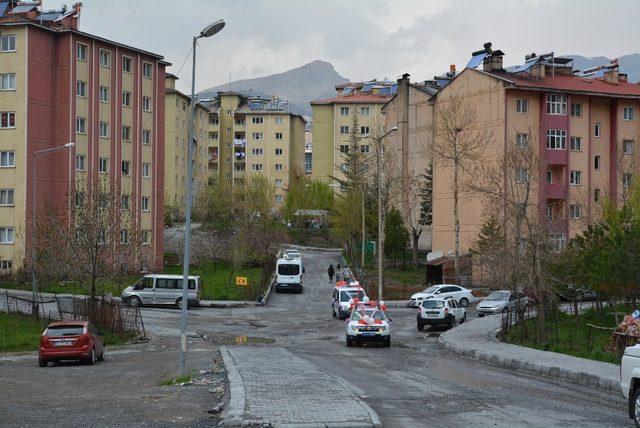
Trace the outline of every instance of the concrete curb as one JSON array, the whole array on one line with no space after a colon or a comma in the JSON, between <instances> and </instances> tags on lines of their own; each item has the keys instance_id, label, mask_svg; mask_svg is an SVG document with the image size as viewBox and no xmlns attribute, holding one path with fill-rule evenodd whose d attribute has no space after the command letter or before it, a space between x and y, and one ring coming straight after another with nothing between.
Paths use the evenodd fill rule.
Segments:
<instances>
[{"instance_id":1,"label":"concrete curb","mask_svg":"<svg viewBox=\"0 0 640 428\"><path fill-rule=\"evenodd\" d=\"M444 332L438 339L437 343L440 347L468 358L474 359L479 361L510 370L537 374L554 379L565 380L582 385L599 388L611 392L621 392L619 380L600 376L580 370L576 370L565 367L545 364L535 361L530 361L502 355L497 352L482 351L474 348L458 344L449 339L447 332ZM494 341L498 342L496 337L500 329L488 332L486 339L489 342ZM510 345L503 342L499 342L503 345L524 348L517 345Z\"/></svg>"},{"instance_id":2,"label":"concrete curb","mask_svg":"<svg viewBox=\"0 0 640 428\"><path fill-rule=\"evenodd\" d=\"M236 366L232 356L229 352L226 346L221 346L219 349L221 355L224 363L230 387L230 399L229 406L227 407L224 419L224 426L233 427L237 427L243 425L243 420L245 405L245 393L243 380Z\"/></svg>"}]
</instances>

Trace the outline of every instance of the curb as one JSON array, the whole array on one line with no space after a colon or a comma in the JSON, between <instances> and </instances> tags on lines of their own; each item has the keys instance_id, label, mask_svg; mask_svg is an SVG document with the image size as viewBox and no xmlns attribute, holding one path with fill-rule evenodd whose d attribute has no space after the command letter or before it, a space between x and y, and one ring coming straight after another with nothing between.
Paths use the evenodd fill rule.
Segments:
<instances>
[{"instance_id":1,"label":"curb","mask_svg":"<svg viewBox=\"0 0 640 428\"><path fill-rule=\"evenodd\" d=\"M225 414L223 425L229 427L238 427L243 425L243 420L245 404L245 393L243 380L226 346L221 346L219 349L221 355L225 366L229 384L230 401Z\"/></svg>"}]
</instances>

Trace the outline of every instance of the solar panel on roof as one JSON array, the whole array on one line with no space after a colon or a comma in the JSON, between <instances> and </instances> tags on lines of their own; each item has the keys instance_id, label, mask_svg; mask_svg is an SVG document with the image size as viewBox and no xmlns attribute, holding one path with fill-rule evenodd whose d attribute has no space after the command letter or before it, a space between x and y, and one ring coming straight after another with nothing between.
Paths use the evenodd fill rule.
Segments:
<instances>
[{"instance_id":1,"label":"solar panel on roof","mask_svg":"<svg viewBox=\"0 0 640 428\"><path fill-rule=\"evenodd\" d=\"M31 4L33 5L23 5L17 6L10 12L13 14L23 13L28 12L32 10L38 6L35 4Z\"/></svg>"},{"instance_id":2,"label":"solar panel on roof","mask_svg":"<svg viewBox=\"0 0 640 428\"><path fill-rule=\"evenodd\" d=\"M477 68L488 55L486 52L473 56L466 66L466 68Z\"/></svg>"},{"instance_id":3,"label":"solar panel on roof","mask_svg":"<svg viewBox=\"0 0 640 428\"><path fill-rule=\"evenodd\" d=\"M1 18L4 14L8 6L8 1L0 1L0 16Z\"/></svg>"},{"instance_id":4,"label":"solar panel on roof","mask_svg":"<svg viewBox=\"0 0 640 428\"><path fill-rule=\"evenodd\" d=\"M379 93L381 95L388 95L390 92L390 87L387 86L387 87L380 88Z\"/></svg>"},{"instance_id":5,"label":"solar panel on roof","mask_svg":"<svg viewBox=\"0 0 640 428\"><path fill-rule=\"evenodd\" d=\"M361 91L364 92L370 92L373 88L374 84L372 83L368 83L364 85Z\"/></svg>"},{"instance_id":6,"label":"solar panel on roof","mask_svg":"<svg viewBox=\"0 0 640 428\"><path fill-rule=\"evenodd\" d=\"M59 18L63 14L60 12L52 12L50 13L44 13L38 16L38 20L45 21L53 21Z\"/></svg>"},{"instance_id":7,"label":"solar panel on roof","mask_svg":"<svg viewBox=\"0 0 640 428\"><path fill-rule=\"evenodd\" d=\"M440 88L444 88L450 81L451 80L441 79L437 79L436 82Z\"/></svg>"},{"instance_id":8,"label":"solar panel on roof","mask_svg":"<svg viewBox=\"0 0 640 428\"><path fill-rule=\"evenodd\" d=\"M353 87L346 87L342 92L342 94L346 94L344 95L351 93L353 91Z\"/></svg>"},{"instance_id":9,"label":"solar panel on roof","mask_svg":"<svg viewBox=\"0 0 640 428\"><path fill-rule=\"evenodd\" d=\"M399 85L395 84L390 87L390 94L393 94L397 93L398 86Z\"/></svg>"}]
</instances>

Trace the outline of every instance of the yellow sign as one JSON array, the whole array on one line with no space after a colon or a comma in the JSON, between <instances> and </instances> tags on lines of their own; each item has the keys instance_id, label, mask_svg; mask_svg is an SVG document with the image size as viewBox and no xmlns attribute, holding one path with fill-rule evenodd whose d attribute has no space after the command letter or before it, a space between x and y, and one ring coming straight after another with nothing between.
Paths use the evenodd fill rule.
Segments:
<instances>
[{"instance_id":1,"label":"yellow sign","mask_svg":"<svg viewBox=\"0 0 640 428\"><path fill-rule=\"evenodd\" d=\"M247 277L236 277L236 285L239 286L246 286L248 285L248 281Z\"/></svg>"}]
</instances>

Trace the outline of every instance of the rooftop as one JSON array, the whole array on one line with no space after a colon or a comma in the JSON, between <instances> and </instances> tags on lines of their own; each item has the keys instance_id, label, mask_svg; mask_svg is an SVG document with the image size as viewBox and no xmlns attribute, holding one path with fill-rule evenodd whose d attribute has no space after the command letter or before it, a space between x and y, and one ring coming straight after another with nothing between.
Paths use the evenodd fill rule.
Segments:
<instances>
[{"instance_id":1,"label":"rooftop","mask_svg":"<svg viewBox=\"0 0 640 428\"><path fill-rule=\"evenodd\" d=\"M358 92L345 95L339 95L335 97L326 99L316 100L311 102L312 105L317 104L338 104L342 103L346 104L359 103L363 104L372 103L378 103L383 104L392 98L392 95L363 94Z\"/></svg>"}]
</instances>

